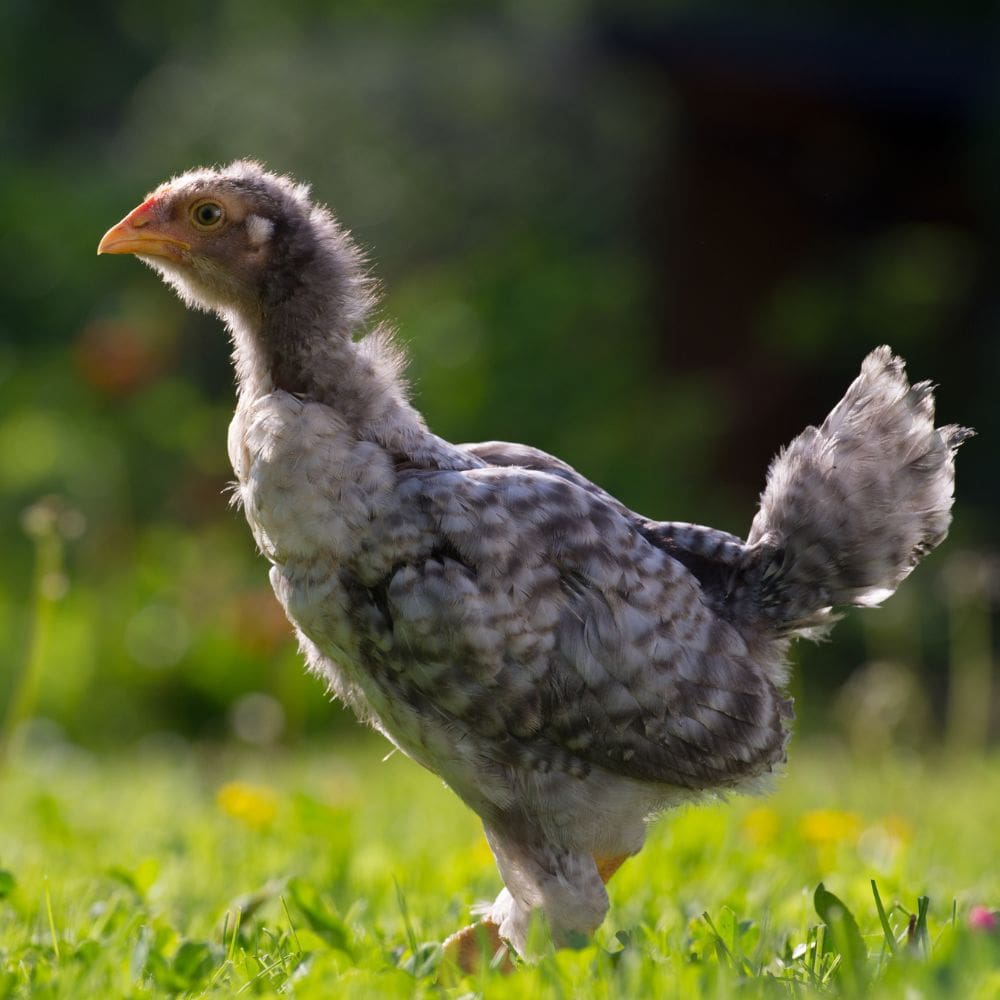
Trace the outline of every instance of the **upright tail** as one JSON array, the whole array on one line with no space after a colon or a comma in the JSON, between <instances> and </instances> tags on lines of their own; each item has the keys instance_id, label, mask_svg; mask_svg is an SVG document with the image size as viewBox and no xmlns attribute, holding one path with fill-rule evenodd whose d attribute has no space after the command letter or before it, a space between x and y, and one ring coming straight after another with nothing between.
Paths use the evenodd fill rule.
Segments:
<instances>
[{"instance_id":1,"label":"upright tail","mask_svg":"<svg viewBox=\"0 0 1000 1000\"><path fill-rule=\"evenodd\" d=\"M755 606L782 631L807 630L829 622L831 609L839 605L876 605L889 596L923 557L946 537L951 518L954 483L954 456L958 446L975 432L955 425L935 428L933 386L928 381L909 385L903 361L883 345L864 360L861 372L820 428L808 427L774 459L747 542L755 554Z\"/></svg>"}]
</instances>

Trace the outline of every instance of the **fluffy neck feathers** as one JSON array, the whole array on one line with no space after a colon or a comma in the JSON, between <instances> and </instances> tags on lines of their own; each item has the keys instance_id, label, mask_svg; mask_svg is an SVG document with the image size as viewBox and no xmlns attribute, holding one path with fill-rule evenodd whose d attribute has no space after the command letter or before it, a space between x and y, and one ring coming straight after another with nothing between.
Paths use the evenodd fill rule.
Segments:
<instances>
[{"instance_id":1,"label":"fluffy neck feathers","mask_svg":"<svg viewBox=\"0 0 1000 1000\"><path fill-rule=\"evenodd\" d=\"M267 250L269 262L252 302L239 303L224 315L233 335L240 392L256 396L278 388L328 403L331 393L340 396L352 383L353 331L364 320L371 303L370 284L362 273L359 255L350 240L324 210L314 209L304 217L287 209L272 230Z\"/></svg>"},{"instance_id":2,"label":"fluffy neck feathers","mask_svg":"<svg viewBox=\"0 0 1000 1000\"><path fill-rule=\"evenodd\" d=\"M248 306L220 311L232 334L240 402L250 402L278 389L327 405L334 410L359 439L371 440L409 460L450 468L467 467L471 459L429 432L420 414L409 403L402 371L406 361L387 328L380 326L359 340L352 339L355 331L364 321L372 303L371 283L362 272L360 256L351 242L325 212L315 208L306 231L274 231L273 264L258 302Z\"/></svg>"}]
</instances>

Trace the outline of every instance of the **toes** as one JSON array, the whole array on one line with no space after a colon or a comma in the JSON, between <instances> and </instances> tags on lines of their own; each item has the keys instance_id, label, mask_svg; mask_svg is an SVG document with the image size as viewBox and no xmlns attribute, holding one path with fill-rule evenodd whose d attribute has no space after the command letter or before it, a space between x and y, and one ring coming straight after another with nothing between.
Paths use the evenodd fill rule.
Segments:
<instances>
[{"instance_id":1,"label":"toes","mask_svg":"<svg viewBox=\"0 0 1000 1000\"><path fill-rule=\"evenodd\" d=\"M454 933L443 944L444 956L460 968L466 974L473 973L491 965L507 975L515 969L508 946L500 936L498 926L490 920L481 920Z\"/></svg>"}]
</instances>

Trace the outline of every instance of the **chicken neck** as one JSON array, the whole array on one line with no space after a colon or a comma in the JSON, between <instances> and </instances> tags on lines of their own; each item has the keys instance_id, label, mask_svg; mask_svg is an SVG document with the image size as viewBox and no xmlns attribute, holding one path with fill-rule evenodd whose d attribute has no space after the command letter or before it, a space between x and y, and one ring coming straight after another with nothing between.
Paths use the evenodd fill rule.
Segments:
<instances>
[{"instance_id":1,"label":"chicken neck","mask_svg":"<svg viewBox=\"0 0 1000 1000\"><path fill-rule=\"evenodd\" d=\"M222 314L231 332L240 401L245 405L278 389L331 408L358 439L375 442L408 464L436 468L468 468L484 464L430 432L418 411L410 404L404 376L405 356L384 326L356 340L353 333L362 325L371 304L370 284L360 271L356 254L346 239L335 232L311 242L310 251L287 256L252 306L231 309Z\"/></svg>"}]
</instances>

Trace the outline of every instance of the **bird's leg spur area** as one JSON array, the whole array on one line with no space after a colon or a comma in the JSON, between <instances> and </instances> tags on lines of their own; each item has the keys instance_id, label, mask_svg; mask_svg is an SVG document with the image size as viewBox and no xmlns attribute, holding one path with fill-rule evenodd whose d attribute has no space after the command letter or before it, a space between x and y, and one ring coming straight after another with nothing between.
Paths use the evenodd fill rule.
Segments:
<instances>
[{"instance_id":1,"label":"bird's leg spur area","mask_svg":"<svg viewBox=\"0 0 1000 1000\"><path fill-rule=\"evenodd\" d=\"M617 871L630 855L624 854L624 855L604 857L596 856L594 858L598 873L605 885Z\"/></svg>"}]
</instances>

